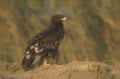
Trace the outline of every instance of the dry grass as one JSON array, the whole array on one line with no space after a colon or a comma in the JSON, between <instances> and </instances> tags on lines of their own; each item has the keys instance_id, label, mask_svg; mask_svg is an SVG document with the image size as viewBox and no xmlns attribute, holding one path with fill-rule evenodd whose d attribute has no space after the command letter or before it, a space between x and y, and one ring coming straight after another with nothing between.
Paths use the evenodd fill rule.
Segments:
<instances>
[{"instance_id":1,"label":"dry grass","mask_svg":"<svg viewBox=\"0 0 120 79\"><path fill-rule=\"evenodd\" d=\"M20 68L19 67L18 65L14 63L15 64L9 64L6 62L7 63L3 62L0 62L0 73L8 71L10 73L12 73L16 71L16 69Z\"/></svg>"},{"instance_id":2,"label":"dry grass","mask_svg":"<svg viewBox=\"0 0 120 79\"><path fill-rule=\"evenodd\" d=\"M96 77L96 79L114 79L114 77L112 73L111 72L112 70L108 67L110 66L106 67L101 65L95 65L97 66L93 66L91 70L90 68L89 71L91 75Z\"/></svg>"},{"instance_id":3,"label":"dry grass","mask_svg":"<svg viewBox=\"0 0 120 79\"><path fill-rule=\"evenodd\" d=\"M10 0L0 0L0 52L0 60L3 62L20 64L22 60L24 52L25 49L27 45L27 41L30 39L37 33L45 28L49 25L49 21L52 15L57 14L57 13L65 15L68 19L65 23L65 30L66 32L64 40L61 46L60 47L60 57L59 61L61 64L70 62L71 61L81 60L84 61L105 61L114 58L116 59L117 66L118 66L120 59L120 52L119 54L120 48L120 31L119 24L120 26L119 20L120 22L119 11L119 4L120 2L117 0L93 0L89 1L83 0L75 0L74 3L70 0L59 1L55 0L50 0L46 1L40 0L23 0L25 1L21 0L18 1L14 0L8 1ZM3 66L3 71L6 66ZM99 67L98 70L100 69L101 70Z\"/></svg>"},{"instance_id":4,"label":"dry grass","mask_svg":"<svg viewBox=\"0 0 120 79\"><path fill-rule=\"evenodd\" d=\"M15 72L11 72L11 69L10 71L8 70L2 71L2 74L0 74L0 78L3 79L10 79L8 78L15 79L49 79L47 78L52 79L81 79L79 78L84 79L119 79L120 74L119 72L115 72L116 70L114 66L111 66L104 63L96 62L71 62L71 63L64 65L45 65L38 68L36 68L30 71L26 72L25 72L21 69Z\"/></svg>"},{"instance_id":5,"label":"dry grass","mask_svg":"<svg viewBox=\"0 0 120 79\"><path fill-rule=\"evenodd\" d=\"M0 62L0 72L2 79L19 79L20 75L24 75L20 78L25 79L37 79L37 78L41 79L45 78L48 79L47 77L54 79L51 75L56 74L54 75L58 78L55 79L80 79L91 79L120 79L120 52L119 54L120 48L120 19L119 15L120 13L119 9L120 5L120 1L116 0L74 0L74 2L71 0L60 0L62 1L56 0L16 0L0 0ZM41 68L31 71L27 73L21 70L20 67L21 62L23 57L24 51L27 45L27 41L33 37L34 35L48 26L51 16L55 14L61 14L65 15L68 19L65 23L65 31L66 31L64 40L62 44L59 49L60 53L59 63L64 64L73 61L100 61L104 62L109 61L107 65L103 63L95 63L91 64L90 62L87 62L87 64L79 63L80 64L73 63L65 65L59 66L60 65L54 66L49 66ZM83 74L80 77L79 74ZM33 75L33 73L35 74L37 75Z\"/></svg>"}]
</instances>

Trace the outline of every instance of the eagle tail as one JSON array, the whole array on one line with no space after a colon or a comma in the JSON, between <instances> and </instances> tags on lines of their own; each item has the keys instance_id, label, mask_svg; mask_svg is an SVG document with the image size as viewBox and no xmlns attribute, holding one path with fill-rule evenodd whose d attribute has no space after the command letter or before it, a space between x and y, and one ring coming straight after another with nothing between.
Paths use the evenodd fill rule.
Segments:
<instances>
[{"instance_id":1,"label":"eagle tail","mask_svg":"<svg viewBox=\"0 0 120 79\"><path fill-rule=\"evenodd\" d=\"M39 55L34 56L29 59L25 58L27 57L25 56L22 62L22 66L25 71L31 70L32 69L36 67L36 66L40 66L42 64L43 60L43 59L47 54L48 53L43 53L45 54Z\"/></svg>"}]
</instances>

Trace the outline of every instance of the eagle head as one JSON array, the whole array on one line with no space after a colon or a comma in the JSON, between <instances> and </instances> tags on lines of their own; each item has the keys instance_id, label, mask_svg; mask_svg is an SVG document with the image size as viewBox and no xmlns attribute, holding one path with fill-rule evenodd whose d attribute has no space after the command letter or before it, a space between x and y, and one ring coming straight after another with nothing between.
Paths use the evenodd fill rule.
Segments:
<instances>
[{"instance_id":1,"label":"eagle head","mask_svg":"<svg viewBox=\"0 0 120 79\"><path fill-rule=\"evenodd\" d=\"M66 17L62 15L56 15L52 16L52 19L51 20L53 24L58 23L64 23L62 22L66 20Z\"/></svg>"}]
</instances>

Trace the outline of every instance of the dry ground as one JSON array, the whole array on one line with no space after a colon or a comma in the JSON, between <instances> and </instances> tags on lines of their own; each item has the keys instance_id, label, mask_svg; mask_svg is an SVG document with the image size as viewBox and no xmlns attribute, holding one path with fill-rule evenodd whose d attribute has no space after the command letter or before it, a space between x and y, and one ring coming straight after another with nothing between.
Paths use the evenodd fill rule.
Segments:
<instances>
[{"instance_id":1,"label":"dry ground","mask_svg":"<svg viewBox=\"0 0 120 79\"><path fill-rule=\"evenodd\" d=\"M103 63L93 62L71 62L71 63L64 65L45 65L26 72L21 69L17 70L16 72L13 70L9 70L9 69L2 72L0 78L3 79L119 79L120 77L120 72L117 67L116 69L115 66L110 66Z\"/></svg>"}]
</instances>

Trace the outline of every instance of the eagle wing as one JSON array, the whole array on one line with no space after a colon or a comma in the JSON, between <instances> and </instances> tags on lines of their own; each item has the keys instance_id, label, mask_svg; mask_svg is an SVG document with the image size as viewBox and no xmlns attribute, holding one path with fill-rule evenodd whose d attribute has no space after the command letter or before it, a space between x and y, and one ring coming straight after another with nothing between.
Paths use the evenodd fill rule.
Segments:
<instances>
[{"instance_id":1,"label":"eagle wing","mask_svg":"<svg viewBox=\"0 0 120 79\"><path fill-rule=\"evenodd\" d=\"M44 31L40 33L39 33L35 36L28 42L28 46L25 52L24 58L22 64L22 65L24 69L24 70L28 70L34 68L37 64L41 64L42 62L42 58L49 53L45 51L52 49L53 49L53 50L57 48L59 46L63 39L63 35L59 34L53 30L46 30Z\"/></svg>"}]
</instances>

